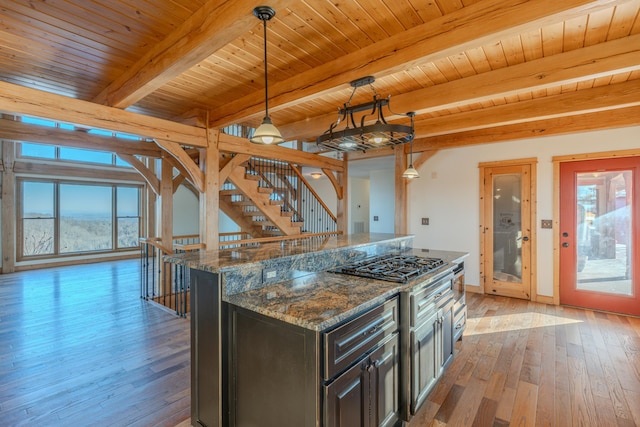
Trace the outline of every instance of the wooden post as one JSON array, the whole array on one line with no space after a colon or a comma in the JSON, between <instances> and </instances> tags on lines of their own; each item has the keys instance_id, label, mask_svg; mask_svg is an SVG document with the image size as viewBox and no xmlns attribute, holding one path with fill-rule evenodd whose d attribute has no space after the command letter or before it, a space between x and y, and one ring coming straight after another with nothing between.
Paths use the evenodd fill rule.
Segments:
<instances>
[{"instance_id":1,"label":"wooden post","mask_svg":"<svg viewBox=\"0 0 640 427\"><path fill-rule=\"evenodd\" d=\"M169 161L162 159L161 170L160 197L161 205L160 228L160 236L162 245L167 248L173 248L173 168Z\"/></svg>"},{"instance_id":2,"label":"wooden post","mask_svg":"<svg viewBox=\"0 0 640 427\"><path fill-rule=\"evenodd\" d=\"M204 175L204 192L200 194L199 200L200 236L200 242L205 244L208 250L219 248L219 195L221 183L219 178L220 174L220 155L217 145L219 132L215 130L209 130L209 147L205 149L200 149L200 167Z\"/></svg>"},{"instance_id":3,"label":"wooden post","mask_svg":"<svg viewBox=\"0 0 640 427\"><path fill-rule=\"evenodd\" d=\"M394 230L396 234L407 234L407 179L402 177L403 174L407 167L407 158L403 144L395 147L394 151L395 155L395 221Z\"/></svg>"},{"instance_id":4,"label":"wooden post","mask_svg":"<svg viewBox=\"0 0 640 427\"><path fill-rule=\"evenodd\" d=\"M146 187L146 225L145 236L150 237L155 237L158 235L157 224L157 195L148 184ZM146 164L150 171L156 175L156 158L146 158Z\"/></svg>"},{"instance_id":5,"label":"wooden post","mask_svg":"<svg viewBox=\"0 0 640 427\"><path fill-rule=\"evenodd\" d=\"M17 213L15 203L15 175L13 169L15 158L15 141L4 140L2 143L2 157L3 161L2 182L2 190L1 194L2 200L2 207L1 211L2 223L1 229L2 235L2 273L10 273L15 271L16 252L15 248L16 220Z\"/></svg>"},{"instance_id":6,"label":"wooden post","mask_svg":"<svg viewBox=\"0 0 640 427\"><path fill-rule=\"evenodd\" d=\"M337 231L341 231L345 234L347 234L349 229L348 226L348 208L349 204L348 183L348 154L345 152L343 162L344 168L344 172L336 172L338 182L342 189L342 197L337 200L336 216L337 220Z\"/></svg>"}]
</instances>

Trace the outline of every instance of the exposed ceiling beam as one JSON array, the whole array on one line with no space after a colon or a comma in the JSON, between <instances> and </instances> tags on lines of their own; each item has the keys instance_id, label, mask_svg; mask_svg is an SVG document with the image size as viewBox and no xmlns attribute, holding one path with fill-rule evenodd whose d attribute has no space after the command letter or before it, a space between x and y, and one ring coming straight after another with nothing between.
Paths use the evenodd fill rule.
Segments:
<instances>
[{"instance_id":1,"label":"exposed ceiling beam","mask_svg":"<svg viewBox=\"0 0 640 427\"><path fill-rule=\"evenodd\" d=\"M160 158L162 150L153 142L134 141L92 134L81 131L73 131L29 124L18 121L8 120L0 120L0 139L12 140L57 145L70 147L106 151L115 152L130 155L137 155Z\"/></svg>"},{"instance_id":2,"label":"exposed ceiling beam","mask_svg":"<svg viewBox=\"0 0 640 427\"><path fill-rule=\"evenodd\" d=\"M206 130L166 120L156 118L90 102L41 91L0 81L0 112L16 115L25 115L49 119L72 124L111 131L127 133L153 139L161 139L188 146L207 147Z\"/></svg>"},{"instance_id":3,"label":"exposed ceiling beam","mask_svg":"<svg viewBox=\"0 0 640 427\"><path fill-rule=\"evenodd\" d=\"M634 126L640 126L640 105L613 110L588 113L580 115L567 116L507 125L450 134L427 137L414 141L413 149L414 153L433 150L454 148L472 145L510 141L514 140L536 138L545 136L569 134Z\"/></svg>"},{"instance_id":4,"label":"exposed ceiling beam","mask_svg":"<svg viewBox=\"0 0 640 427\"><path fill-rule=\"evenodd\" d=\"M509 96L525 91L533 91L597 78L609 73L622 73L640 69L638 61L640 54L640 34L551 56L437 85L392 97L391 103L395 112L414 111L418 114L447 109ZM277 126L287 139L309 140L321 135L336 118L336 112L285 125Z\"/></svg>"},{"instance_id":5,"label":"exposed ceiling beam","mask_svg":"<svg viewBox=\"0 0 640 427\"><path fill-rule=\"evenodd\" d=\"M640 80L632 80L627 82L570 92L539 98L454 114L419 120L415 124L416 138L449 133L453 133L483 128L556 117L576 115L592 112L610 110L640 105Z\"/></svg>"},{"instance_id":6,"label":"exposed ceiling beam","mask_svg":"<svg viewBox=\"0 0 640 427\"><path fill-rule=\"evenodd\" d=\"M274 111L298 102L309 100L335 88L347 86L349 82L364 75L383 76L429 62L444 58L501 38L509 34L526 32L582 15L611 7L627 1L605 0L601 1L585 0L539 0L534 2L518 0L483 0L376 43L283 81L270 84L270 106ZM263 114L263 96L258 93L253 93L227 103L210 112L211 127L218 128Z\"/></svg>"},{"instance_id":7,"label":"exposed ceiling beam","mask_svg":"<svg viewBox=\"0 0 640 427\"><path fill-rule=\"evenodd\" d=\"M243 138L220 133L219 137L218 148L221 152L228 152L275 159L293 163L304 166L324 168L340 172L344 171L344 166L342 161L328 157L274 145L266 145L254 144Z\"/></svg>"},{"instance_id":8,"label":"exposed ceiling beam","mask_svg":"<svg viewBox=\"0 0 640 427\"><path fill-rule=\"evenodd\" d=\"M209 0L163 40L154 46L131 67L108 86L92 101L119 108L127 108L210 56L217 51L258 25L258 19L252 14L252 10L263 2L254 0L237 0L229 1ZM270 0L270 6L279 9L287 7L293 0Z\"/></svg>"}]
</instances>

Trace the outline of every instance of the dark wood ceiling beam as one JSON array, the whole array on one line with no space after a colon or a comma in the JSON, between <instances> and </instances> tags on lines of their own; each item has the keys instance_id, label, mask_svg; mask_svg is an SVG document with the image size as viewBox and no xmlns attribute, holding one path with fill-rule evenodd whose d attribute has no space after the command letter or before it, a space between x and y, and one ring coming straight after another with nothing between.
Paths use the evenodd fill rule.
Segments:
<instances>
[{"instance_id":1,"label":"dark wood ceiling beam","mask_svg":"<svg viewBox=\"0 0 640 427\"><path fill-rule=\"evenodd\" d=\"M235 40L256 26L260 22L252 13L253 9L263 3L255 0L237 0L229 1L209 0L198 10L162 41L154 46L131 67L101 92L93 101L94 102L119 108L127 108L210 56L221 48ZM287 7L294 0L270 0L270 6L279 9Z\"/></svg>"},{"instance_id":2,"label":"dark wood ceiling beam","mask_svg":"<svg viewBox=\"0 0 640 427\"><path fill-rule=\"evenodd\" d=\"M399 112L414 111L418 114L447 109L509 96L519 93L538 90L593 79L605 75L628 72L640 69L640 35L632 36L579 49L472 76L399 95L391 99L393 110ZM336 118L336 113L329 114L286 125L280 125L279 130L289 139L309 140L321 135Z\"/></svg>"},{"instance_id":3,"label":"dark wood ceiling beam","mask_svg":"<svg viewBox=\"0 0 640 427\"><path fill-rule=\"evenodd\" d=\"M414 141L413 149L415 153L434 150L455 148L465 146L536 138L554 135L561 135L634 126L640 126L640 106L633 106L627 108L574 115L500 126L436 136L421 138Z\"/></svg>"},{"instance_id":4,"label":"dark wood ceiling beam","mask_svg":"<svg viewBox=\"0 0 640 427\"><path fill-rule=\"evenodd\" d=\"M0 139L12 140L47 144L86 149L115 152L127 155L138 155L157 158L161 156L161 149L153 142L139 142L92 134L81 131L73 131L29 124L11 120L0 120Z\"/></svg>"},{"instance_id":5,"label":"dark wood ceiling beam","mask_svg":"<svg viewBox=\"0 0 640 427\"><path fill-rule=\"evenodd\" d=\"M383 76L446 57L500 39L505 36L535 30L541 27L608 8L627 1L551 0L539 0L534 2L518 0L484 0L398 34L283 81L270 84L270 106L274 111L302 101L308 100L340 87L347 87L348 82L365 75ZM226 103L223 107L210 111L211 127L218 128L250 118L259 118L263 111L263 92L257 92Z\"/></svg>"}]
</instances>

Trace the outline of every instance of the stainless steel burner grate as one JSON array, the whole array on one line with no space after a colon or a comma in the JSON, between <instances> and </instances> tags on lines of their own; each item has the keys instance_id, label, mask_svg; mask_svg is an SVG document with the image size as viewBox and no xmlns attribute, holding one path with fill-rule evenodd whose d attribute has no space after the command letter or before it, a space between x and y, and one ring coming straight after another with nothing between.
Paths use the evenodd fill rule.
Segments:
<instances>
[{"instance_id":1,"label":"stainless steel burner grate","mask_svg":"<svg viewBox=\"0 0 640 427\"><path fill-rule=\"evenodd\" d=\"M339 273L390 281L404 283L421 276L444 265L444 261L439 258L432 258L407 255L383 255L374 257L343 266L335 271Z\"/></svg>"}]
</instances>

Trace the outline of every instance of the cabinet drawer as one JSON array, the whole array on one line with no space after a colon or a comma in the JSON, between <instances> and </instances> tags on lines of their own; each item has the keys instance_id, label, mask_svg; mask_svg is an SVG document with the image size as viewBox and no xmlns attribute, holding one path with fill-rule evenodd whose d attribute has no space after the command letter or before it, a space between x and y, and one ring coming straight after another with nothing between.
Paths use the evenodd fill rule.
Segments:
<instances>
[{"instance_id":1,"label":"cabinet drawer","mask_svg":"<svg viewBox=\"0 0 640 427\"><path fill-rule=\"evenodd\" d=\"M430 313L438 307L448 304L449 300L453 300L452 281L452 276L448 276L435 285L429 286L421 290L414 292L411 296L410 302L411 306L411 327L415 327L421 324Z\"/></svg>"},{"instance_id":2,"label":"cabinet drawer","mask_svg":"<svg viewBox=\"0 0 640 427\"><path fill-rule=\"evenodd\" d=\"M466 310L464 310L460 313L455 315L457 316L456 317L454 321L453 331L454 337L454 342L458 340L461 337L466 325Z\"/></svg>"},{"instance_id":3,"label":"cabinet drawer","mask_svg":"<svg viewBox=\"0 0 640 427\"><path fill-rule=\"evenodd\" d=\"M330 379L348 367L374 348L383 338L392 334L399 329L398 297L396 297L370 310L363 314L331 331L324 334L324 346L325 350L323 372L324 380Z\"/></svg>"}]
</instances>

